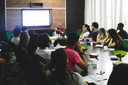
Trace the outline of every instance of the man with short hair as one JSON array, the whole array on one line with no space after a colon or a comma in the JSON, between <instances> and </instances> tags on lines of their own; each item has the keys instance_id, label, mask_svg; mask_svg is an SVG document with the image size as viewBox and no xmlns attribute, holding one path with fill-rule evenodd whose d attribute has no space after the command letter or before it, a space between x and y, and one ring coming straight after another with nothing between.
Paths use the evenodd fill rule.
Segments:
<instances>
[{"instance_id":1,"label":"man with short hair","mask_svg":"<svg viewBox=\"0 0 128 85\"><path fill-rule=\"evenodd\" d=\"M118 33L122 39L128 39L128 35L126 31L124 29L123 31L124 24L123 23L119 23L117 27L116 31L119 30L120 30Z\"/></svg>"},{"instance_id":2,"label":"man with short hair","mask_svg":"<svg viewBox=\"0 0 128 85\"><path fill-rule=\"evenodd\" d=\"M99 24L97 22L93 22L92 25L92 31L89 36L90 37L92 38L87 38L87 40L92 41L90 42L95 41L96 43L97 39L97 35L99 34L99 29L98 31Z\"/></svg>"},{"instance_id":3,"label":"man with short hair","mask_svg":"<svg viewBox=\"0 0 128 85\"><path fill-rule=\"evenodd\" d=\"M54 30L56 30L57 34L59 34L64 37L65 30L66 29L62 27L62 23L60 21L59 23L58 21L57 26Z\"/></svg>"},{"instance_id":4,"label":"man with short hair","mask_svg":"<svg viewBox=\"0 0 128 85\"><path fill-rule=\"evenodd\" d=\"M76 64L85 71L87 71L88 67L88 64L84 54L81 46L78 44L79 36L76 32L71 32L68 34L67 43L67 47L65 49L66 52L68 57L68 67L67 67L69 71L73 72L75 67L75 63ZM79 55L80 53L80 57Z\"/></svg>"},{"instance_id":5,"label":"man with short hair","mask_svg":"<svg viewBox=\"0 0 128 85\"><path fill-rule=\"evenodd\" d=\"M28 32L29 28L25 26L26 27L23 27L21 28L22 32Z\"/></svg>"},{"instance_id":6,"label":"man with short hair","mask_svg":"<svg viewBox=\"0 0 128 85\"><path fill-rule=\"evenodd\" d=\"M16 27L16 29L15 27L13 31L14 35L15 36L11 39L11 43L12 42L16 44L19 45L20 37L21 29Z\"/></svg>"}]
</instances>

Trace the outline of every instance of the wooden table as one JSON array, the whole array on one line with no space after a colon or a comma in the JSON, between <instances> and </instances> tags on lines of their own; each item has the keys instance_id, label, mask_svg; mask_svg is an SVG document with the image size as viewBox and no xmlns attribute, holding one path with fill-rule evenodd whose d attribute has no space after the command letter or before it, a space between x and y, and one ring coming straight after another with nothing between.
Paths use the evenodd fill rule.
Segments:
<instances>
[{"instance_id":1,"label":"wooden table","mask_svg":"<svg viewBox=\"0 0 128 85\"><path fill-rule=\"evenodd\" d=\"M107 85L107 82L111 73L113 69L113 64L111 58L112 55L114 55L114 52L112 51L104 51L104 49L102 48L98 48L94 46L89 46L89 49L84 53L88 53L85 55L88 61L88 63L92 61L89 61L90 58L89 53L95 53L99 55L98 58L99 60L97 62L97 67L96 68L90 67L88 69L88 75L94 75L98 72L103 71L106 73L104 74L107 79L107 80L102 81L95 83L98 85ZM122 62L127 63L128 63L128 53L123 59L122 57Z\"/></svg>"}]
</instances>

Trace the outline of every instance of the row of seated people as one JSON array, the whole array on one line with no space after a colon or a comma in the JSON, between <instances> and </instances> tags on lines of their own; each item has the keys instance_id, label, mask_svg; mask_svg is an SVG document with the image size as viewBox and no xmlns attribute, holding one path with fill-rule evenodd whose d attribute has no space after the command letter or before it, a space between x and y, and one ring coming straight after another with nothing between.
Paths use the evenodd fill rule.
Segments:
<instances>
[{"instance_id":1,"label":"row of seated people","mask_svg":"<svg viewBox=\"0 0 128 85\"><path fill-rule=\"evenodd\" d=\"M42 71L45 75L50 77L58 82L63 85L87 85L87 84L83 78L79 73L75 72L74 71L74 65L76 64L82 68L83 70L87 71L88 69L88 64L82 49L81 50L81 46L78 44L79 36L77 33L73 32L72 32L68 34L67 43L67 47L65 49L61 48L62 49L58 49L51 53L50 58L48 61L48 62L42 69ZM121 84L125 82L126 85L125 77L122 77L121 79L115 74L120 74L121 76L120 72L123 70L119 69L122 68L125 70L123 71L127 70L126 66L127 66L126 64L122 64L122 65L117 66L113 71L108 82L108 85L113 85L117 83L118 84L116 85ZM47 37L49 36L47 34L43 34L39 36L38 41L39 39L40 41L40 36ZM42 49L44 50L47 46L46 47L42 46L38 46L41 47L38 49ZM118 83L114 80L119 80ZM45 41L41 38L41 39L44 43ZM125 76L123 72L122 73L122 75ZM51 39L48 39L49 43L50 42L49 40ZM77 48L76 49L76 50L73 49ZM127 74L127 72L124 73ZM2 65L2 62L1 63Z\"/></svg>"},{"instance_id":2,"label":"row of seated people","mask_svg":"<svg viewBox=\"0 0 128 85\"><path fill-rule=\"evenodd\" d=\"M121 40L124 39L128 39L128 35L126 31L124 30L123 29L124 26L123 23L119 23L116 30L111 28L112 29L110 29L106 32L107 31L103 28L98 29L99 25L97 22L93 22L92 25L92 31L90 30L90 26L86 24L82 26L83 31L80 36L80 39L84 39L85 37L88 41L93 42L95 42L97 44L101 44L106 45L110 48L114 48L118 50L125 50L123 41ZM119 31L117 34L118 29Z\"/></svg>"}]
</instances>

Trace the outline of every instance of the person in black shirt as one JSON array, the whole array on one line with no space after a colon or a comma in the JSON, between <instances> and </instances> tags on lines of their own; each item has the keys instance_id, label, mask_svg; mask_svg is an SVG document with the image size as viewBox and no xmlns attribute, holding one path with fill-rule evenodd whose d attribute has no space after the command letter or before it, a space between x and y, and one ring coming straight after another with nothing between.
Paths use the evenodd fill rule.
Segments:
<instances>
[{"instance_id":1,"label":"person in black shirt","mask_svg":"<svg viewBox=\"0 0 128 85\"><path fill-rule=\"evenodd\" d=\"M128 39L128 35L126 31L124 29L123 31L124 24L123 23L119 23L117 27L116 31L119 30L120 30L118 33L122 39Z\"/></svg>"}]
</instances>

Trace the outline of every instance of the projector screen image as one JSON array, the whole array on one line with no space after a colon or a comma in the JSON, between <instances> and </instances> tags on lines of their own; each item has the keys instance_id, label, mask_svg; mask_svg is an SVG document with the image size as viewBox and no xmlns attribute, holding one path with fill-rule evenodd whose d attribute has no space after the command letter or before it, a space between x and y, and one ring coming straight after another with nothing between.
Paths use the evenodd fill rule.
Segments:
<instances>
[{"instance_id":1,"label":"projector screen image","mask_svg":"<svg viewBox=\"0 0 128 85\"><path fill-rule=\"evenodd\" d=\"M48 9L49 10L45 9L37 9L39 10L35 9L37 10L33 9L28 9L30 10L26 9L22 9L21 12L22 16L21 14L22 18L21 16L22 20L21 23L22 21L22 26L33 27L50 27L50 10Z\"/></svg>"}]
</instances>

